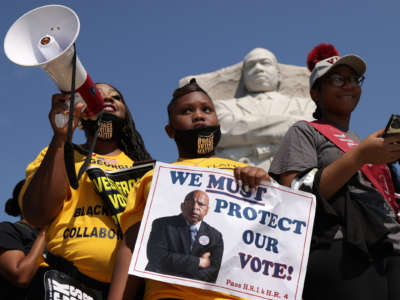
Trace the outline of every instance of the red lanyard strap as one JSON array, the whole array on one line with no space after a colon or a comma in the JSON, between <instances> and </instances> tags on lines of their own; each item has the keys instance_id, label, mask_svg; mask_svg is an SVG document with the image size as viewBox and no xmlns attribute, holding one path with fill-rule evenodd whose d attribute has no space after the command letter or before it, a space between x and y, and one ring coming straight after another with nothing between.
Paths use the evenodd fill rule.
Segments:
<instances>
[{"instance_id":1,"label":"red lanyard strap","mask_svg":"<svg viewBox=\"0 0 400 300\"><path fill-rule=\"evenodd\" d=\"M399 207L395 199L395 191L394 186L389 169L386 164L365 164L360 169L362 172L379 192L382 194L385 199L390 205L394 211L397 217L399 211ZM328 139L344 152L346 152L360 144L356 141L355 141L345 134L345 133L328 123L323 121L313 121L308 123L316 129Z\"/></svg>"}]
</instances>

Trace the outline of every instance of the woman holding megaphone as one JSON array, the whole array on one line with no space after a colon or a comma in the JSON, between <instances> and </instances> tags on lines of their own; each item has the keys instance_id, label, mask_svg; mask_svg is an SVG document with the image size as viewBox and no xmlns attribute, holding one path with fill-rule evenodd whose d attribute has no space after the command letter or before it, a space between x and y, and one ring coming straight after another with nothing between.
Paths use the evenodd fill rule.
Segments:
<instances>
[{"instance_id":1,"label":"woman holding megaphone","mask_svg":"<svg viewBox=\"0 0 400 300\"><path fill-rule=\"evenodd\" d=\"M86 113L82 112L83 104L78 102L74 109L72 131L78 126L84 130L86 137L86 144L73 146L73 153L76 170L81 167L89 153L90 145L94 144L93 153L90 158L88 170L80 178L76 189L71 188L64 159L64 147L68 139L68 125L61 127L56 122L56 114L68 115L70 95L65 93L53 95L49 118L54 134L50 143L26 169L27 178L20 197L24 215L34 226L41 227L49 224L47 235L49 253L47 261L50 267L42 270L42 274L61 284L68 284L78 290L82 295L86 294L99 300L106 297L114 263L115 253L122 236L119 226L119 215L125 209L124 201L111 202L115 199L123 200L129 190L128 179L108 178L110 170L114 177L132 166L134 162L151 159L136 128L131 115L122 95L118 90L109 84L102 83L95 85L104 99L103 117L101 122L86 118ZM32 296L36 299L41 299L38 294L44 292L40 285ZM55 287L44 287L51 290Z\"/></svg>"}]
</instances>

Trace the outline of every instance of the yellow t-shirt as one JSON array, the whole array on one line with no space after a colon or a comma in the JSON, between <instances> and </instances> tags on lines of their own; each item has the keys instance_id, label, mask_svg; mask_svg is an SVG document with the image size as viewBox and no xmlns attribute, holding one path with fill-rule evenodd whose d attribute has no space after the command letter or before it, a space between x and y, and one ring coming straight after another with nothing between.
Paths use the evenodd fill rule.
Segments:
<instances>
[{"instance_id":1,"label":"yellow t-shirt","mask_svg":"<svg viewBox=\"0 0 400 300\"><path fill-rule=\"evenodd\" d=\"M104 282L110 282L119 243L122 239L122 234L113 220L108 214L104 202L94 189L93 184L86 172L82 176L79 182L79 188L75 190L71 188L71 197L64 200L64 204L61 211L48 228L46 237L48 241L47 248L52 254L60 256L70 261L84 274L96 280ZM108 156L93 154L90 165L98 167L104 170L115 171L131 167L134 162L122 152L121 154L114 156ZM34 174L40 165L46 153L47 149L46 147L27 168L26 173L27 180L21 192L20 198L21 204L23 195ZM75 166L77 172L81 166L86 156L85 156L75 150Z\"/></svg>"},{"instance_id":2,"label":"yellow t-shirt","mask_svg":"<svg viewBox=\"0 0 400 300\"><path fill-rule=\"evenodd\" d=\"M158 281L146 279L146 287L144 300L155 300L161 298L172 298L198 300L216 300L239 299L243 299L228 294L178 285L166 283ZM128 204L124 212L121 217L121 227L124 234L132 225L133 225L141 221L146 203L147 196L150 188L153 174L153 170L144 175L141 179L130 192ZM246 164L222 158L213 157L211 158L201 158L180 160L172 164L196 166L221 169L232 170L236 167L241 167L246 166Z\"/></svg>"}]
</instances>

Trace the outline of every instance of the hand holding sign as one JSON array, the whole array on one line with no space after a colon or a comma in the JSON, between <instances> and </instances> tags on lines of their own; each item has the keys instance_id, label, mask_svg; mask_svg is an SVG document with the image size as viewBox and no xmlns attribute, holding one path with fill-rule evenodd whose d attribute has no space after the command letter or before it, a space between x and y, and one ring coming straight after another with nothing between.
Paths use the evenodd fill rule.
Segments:
<instances>
[{"instance_id":1,"label":"hand holding sign","mask_svg":"<svg viewBox=\"0 0 400 300\"><path fill-rule=\"evenodd\" d=\"M221 170L157 163L148 199L130 268L130 274L166 282L229 293L241 297L259 299L301 299L315 210L315 197L309 194L292 190L274 183L262 182L253 191L245 191L230 172ZM190 246L191 235L188 227L191 222L200 226L192 250ZM191 199L201 199L208 201L199 202ZM205 205L202 210L199 204Z\"/></svg>"}]
</instances>

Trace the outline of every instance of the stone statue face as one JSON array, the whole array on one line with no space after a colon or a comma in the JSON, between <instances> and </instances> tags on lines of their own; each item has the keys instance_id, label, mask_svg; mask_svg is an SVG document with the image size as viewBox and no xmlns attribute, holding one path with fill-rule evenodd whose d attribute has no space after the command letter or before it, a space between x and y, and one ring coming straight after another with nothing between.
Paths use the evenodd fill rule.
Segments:
<instances>
[{"instance_id":1,"label":"stone statue face","mask_svg":"<svg viewBox=\"0 0 400 300\"><path fill-rule=\"evenodd\" d=\"M247 54L244 59L243 72L243 77L246 88L249 92L262 92L273 91L277 90L278 85L279 81L279 73L278 64L276 58L273 53L272 53L266 49L260 48L256 48Z\"/></svg>"}]
</instances>

